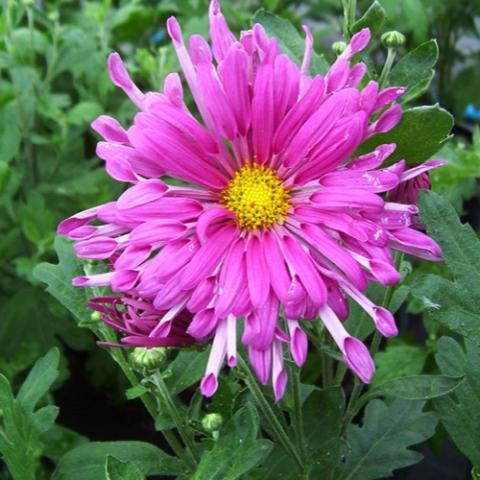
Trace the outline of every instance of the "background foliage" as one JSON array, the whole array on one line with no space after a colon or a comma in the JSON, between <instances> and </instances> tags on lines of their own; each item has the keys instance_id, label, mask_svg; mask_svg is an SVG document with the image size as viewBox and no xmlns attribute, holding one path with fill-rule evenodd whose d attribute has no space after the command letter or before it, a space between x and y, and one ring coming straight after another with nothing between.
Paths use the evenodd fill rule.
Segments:
<instances>
[{"instance_id":1,"label":"background foliage","mask_svg":"<svg viewBox=\"0 0 480 480\"><path fill-rule=\"evenodd\" d=\"M98 323L84 307L88 292L70 287L70 279L79 268L66 241L54 238L57 221L77 211L109 200L119 194L119 186L109 180L95 152L96 139L88 123L104 111L126 124L135 111L127 100L109 83L104 62L110 50L120 51L141 88L159 90L166 72L179 69L164 30L166 17L176 14L186 34L207 34L207 4L206 0L32 1L2 0L0 22L0 381L2 479L141 479L150 474L189 478L184 463L169 450L161 437L173 427L171 412L152 400L158 386L141 380L143 375L133 370L126 352L112 351L113 359L95 344L95 335L110 340L113 333ZM322 336L301 375L310 478L373 479L395 475L399 478L469 479L471 464L480 466L480 314L480 250L475 228L479 226L477 177L480 171L480 133L474 127L480 103L477 90L480 49L478 22L480 3L463 0L359 1L353 32L367 25L378 34L396 28L408 37L386 82L409 86L403 121L393 132L375 138L367 145L396 141L398 156L416 164L435 154L450 163L432 174L433 193L422 196L422 217L430 234L442 245L446 264L434 265L403 260L404 285L388 293L388 306L398 312L402 335L383 344L375 359L379 371L372 386L358 399L351 393L360 387L346 376L347 401L338 385L345 373L340 366L334 379L322 378L321 365L339 356ZM225 374L215 399L205 404L193 386L202 375L206 351L172 352L160 375L179 409L187 436L196 441L191 454L199 460L194 479L301 478L301 473L275 440L256 398L242 385L250 381L240 372ZM281 39L285 51L298 61L304 51L300 23L311 25L318 46L313 68L321 72L335 57L330 44L342 38L342 3L336 0L294 2L286 0L225 0L222 7L234 30L249 26L253 17ZM371 76L380 75L386 52L377 35L367 55ZM206 413L220 413L224 419L220 431L210 432L201 425ZM358 336L366 337L374 331L368 320L352 310ZM283 412L292 412L291 390L280 405ZM282 414L278 420L293 438L295 433ZM371 290L371 298L387 299L383 289ZM449 137L453 120L446 110L454 114L456 138ZM141 400L155 419L155 433ZM457 213L474 227L461 225Z\"/></svg>"}]
</instances>

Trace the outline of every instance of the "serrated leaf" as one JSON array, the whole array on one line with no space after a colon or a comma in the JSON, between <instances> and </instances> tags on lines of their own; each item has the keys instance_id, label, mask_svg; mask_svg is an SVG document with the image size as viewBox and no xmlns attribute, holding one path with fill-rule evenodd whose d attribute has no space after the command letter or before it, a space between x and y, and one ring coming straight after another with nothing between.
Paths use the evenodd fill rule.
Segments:
<instances>
[{"instance_id":1,"label":"serrated leaf","mask_svg":"<svg viewBox=\"0 0 480 480\"><path fill-rule=\"evenodd\" d=\"M76 318L79 322L88 322L90 318L90 314L86 307L89 296L87 289L77 288L73 287L71 283L71 279L82 274L71 244L67 239L58 236L55 240L55 247L59 260L58 264L41 263L34 269L34 277L48 285L47 291L52 295L70 311Z\"/></svg>"},{"instance_id":2,"label":"serrated leaf","mask_svg":"<svg viewBox=\"0 0 480 480\"><path fill-rule=\"evenodd\" d=\"M420 278L412 287L412 294L421 301L431 317L458 333L465 336L478 343L480 342L480 314L478 308L480 301L480 242L475 233L469 225L462 225L454 209L447 200L433 192L424 192L421 196L420 204L421 208L421 218L426 227L428 233L440 244L445 262L454 278L453 282L444 278L432 275Z\"/></svg>"},{"instance_id":3,"label":"serrated leaf","mask_svg":"<svg viewBox=\"0 0 480 480\"><path fill-rule=\"evenodd\" d=\"M409 165L415 165L428 159L438 151L444 143L448 140L450 132L453 126L453 119L452 115L437 105L432 106L425 106L412 108L405 111L399 124L389 132L375 135L360 146L358 153L364 153L369 152L375 149L378 145L386 143L395 143L397 146L395 151L388 159L388 165L404 158Z\"/></svg>"},{"instance_id":4,"label":"serrated leaf","mask_svg":"<svg viewBox=\"0 0 480 480\"><path fill-rule=\"evenodd\" d=\"M422 458L421 454L408 448L429 439L434 433L437 422L437 415L432 412L422 412L425 402L397 399L388 405L380 400L373 400L366 406L362 426L350 425L347 431L347 442L350 450L346 455L346 461L339 469L339 474L336 478L340 480L363 480L378 479L391 476L394 470L418 463Z\"/></svg>"},{"instance_id":5,"label":"serrated leaf","mask_svg":"<svg viewBox=\"0 0 480 480\"><path fill-rule=\"evenodd\" d=\"M234 480L240 478L266 458L272 446L270 441L263 439L257 439L259 424L258 414L252 404L248 403L237 412L221 431L220 436L212 449L204 453L192 480Z\"/></svg>"},{"instance_id":6,"label":"serrated leaf","mask_svg":"<svg viewBox=\"0 0 480 480\"><path fill-rule=\"evenodd\" d=\"M302 413L306 445L308 465L310 472L310 478L327 478L339 461L341 443L340 438L345 402L343 391L340 387L331 387L324 389L314 389L308 396L302 406ZM302 474L296 465L280 446L276 445L262 467L258 476L263 480L294 480L301 478ZM288 432L290 438L295 438L293 430Z\"/></svg>"},{"instance_id":7,"label":"serrated leaf","mask_svg":"<svg viewBox=\"0 0 480 480\"><path fill-rule=\"evenodd\" d=\"M36 362L19 391L17 397L18 400L27 412L32 412L40 399L46 394L57 377L59 373L59 368L58 370L60 355L59 350L55 347L50 350L47 354Z\"/></svg>"},{"instance_id":8,"label":"serrated leaf","mask_svg":"<svg viewBox=\"0 0 480 480\"><path fill-rule=\"evenodd\" d=\"M414 375L400 377L377 384L369 391L368 395L383 396L390 396L410 400L426 400L440 397L452 392L461 385L463 381L463 377L451 377L443 375Z\"/></svg>"},{"instance_id":9,"label":"serrated leaf","mask_svg":"<svg viewBox=\"0 0 480 480\"><path fill-rule=\"evenodd\" d=\"M380 352L375 355L375 362L377 366L377 370L371 384L376 385L389 380L407 375L416 375L422 372L428 353L426 348L421 346L389 343L386 349Z\"/></svg>"},{"instance_id":10,"label":"serrated leaf","mask_svg":"<svg viewBox=\"0 0 480 480\"><path fill-rule=\"evenodd\" d=\"M277 38L280 44L282 52L286 54L293 61L299 66L301 66L305 48L305 40L290 22L276 15L261 9L254 16L252 22L262 24L268 35ZM320 55L313 51L311 60L310 71L310 75L325 74L329 67L323 55Z\"/></svg>"},{"instance_id":11,"label":"serrated leaf","mask_svg":"<svg viewBox=\"0 0 480 480\"><path fill-rule=\"evenodd\" d=\"M442 337L438 343L438 352L436 356L436 360L443 373L448 374L462 372L465 376L465 381L450 395L436 399L434 405L446 429L458 448L465 454L474 465L480 465L480 347L470 340L465 338L465 351L454 339L447 337Z\"/></svg>"},{"instance_id":12,"label":"serrated leaf","mask_svg":"<svg viewBox=\"0 0 480 480\"><path fill-rule=\"evenodd\" d=\"M181 350L178 354L174 361L168 366L168 376L165 381L172 395L176 395L200 380L204 374L209 353L208 350L200 351L193 351Z\"/></svg>"},{"instance_id":13,"label":"serrated leaf","mask_svg":"<svg viewBox=\"0 0 480 480\"><path fill-rule=\"evenodd\" d=\"M169 456L157 447L148 443L135 441L120 441L116 442L92 442L81 445L68 452L61 458L51 480L105 480L105 463L108 456L112 456L122 462L133 462L144 475L180 475L185 472L183 465L179 459Z\"/></svg>"},{"instance_id":14,"label":"serrated leaf","mask_svg":"<svg viewBox=\"0 0 480 480\"><path fill-rule=\"evenodd\" d=\"M356 33L365 28L369 28L371 32L372 36L375 36L380 30L385 20L386 14L385 10L379 2L375 0L370 6L361 18L354 23L351 29L351 33Z\"/></svg>"},{"instance_id":15,"label":"serrated leaf","mask_svg":"<svg viewBox=\"0 0 480 480\"><path fill-rule=\"evenodd\" d=\"M403 86L407 87L407 93L401 98L404 103L412 100L425 91L433 78L433 69L438 59L438 46L436 40L429 40L416 48L403 57L399 61L391 71L388 77L388 84L396 86Z\"/></svg>"}]
</instances>

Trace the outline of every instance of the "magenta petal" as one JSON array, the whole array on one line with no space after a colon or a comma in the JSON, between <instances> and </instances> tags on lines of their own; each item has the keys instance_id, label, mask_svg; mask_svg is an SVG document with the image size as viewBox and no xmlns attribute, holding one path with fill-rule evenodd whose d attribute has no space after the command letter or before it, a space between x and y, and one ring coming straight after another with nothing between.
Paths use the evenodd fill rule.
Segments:
<instances>
[{"instance_id":1,"label":"magenta petal","mask_svg":"<svg viewBox=\"0 0 480 480\"><path fill-rule=\"evenodd\" d=\"M249 359L254 371L258 378L261 384L266 385L268 382L270 375L272 358L272 354L271 347L265 350L259 350L254 348L250 346L248 349Z\"/></svg>"},{"instance_id":2,"label":"magenta petal","mask_svg":"<svg viewBox=\"0 0 480 480\"><path fill-rule=\"evenodd\" d=\"M369 384L375 372L375 365L367 348L361 341L354 337L346 337L343 345L344 353L344 360L347 365L360 379L364 383Z\"/></svg>"},{"instance_id":3,"label":"magenta petal","mask_svg":"<svg viewBox=\"0 0 480 480\"><path fill-rule=\"evenodd\" d=\"M207 397L209 397L213 396L216 391L218 387L218 382L217 378L214 373L209 373L204 376L200 384L200 388L203 395Z\"/></svg>"},{"instance_id":4,"label":"magenta petal","mask_svg":"<svg viewBox=\"0 0 480 480\"><path fill-rule=\"evenodd\" d=\"M393 316L389 311L382 307L375 306L373 309L374 310L376 319L375 320L376 327L383 336L388 337L393 337L398 335L398 329L396 325L395 320Z\"/></svg>"},{"instance_id":5,"label":"magenta petal","mask_svg":"<svg viewBox=\"0 0 480 480\"><path fill-rule=\"evenodd\" d=\"M266 263L261 240L255 236L250 238L246 250L246 262L248 282L248 288L250 293L250 297L253 305L258 307L264 305L267 300L270 288L269 275L269 271Z\"/></svg>"}]
</instances>

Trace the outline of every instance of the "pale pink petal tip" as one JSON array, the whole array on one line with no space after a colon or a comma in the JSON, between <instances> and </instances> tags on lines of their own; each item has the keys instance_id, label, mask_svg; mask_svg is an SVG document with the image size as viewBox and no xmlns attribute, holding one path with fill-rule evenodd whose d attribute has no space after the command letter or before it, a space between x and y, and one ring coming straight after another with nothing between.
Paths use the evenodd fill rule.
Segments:
<instances>
[{"instance_id":1,"label":"pale pink petal tip","mask_svg":"<svg viewBox=\"0 0 480 480\"><path fill-rule=\"evenodd\" d=\"M346 364L360 379L364 383L369 384L375 372L375 365L367 348L361 341L354 337L347 337L344 341L343 347L344 353L344 360Z\"/></svg>"},{"instance_id":2,"label":"pale pink petal tip","mask_svg":"<svg viewBox=\"0 0 480 480\"><path fill-rule=\"evenodd\" d=\"M218 387L218 383L217 378L213 373L208 373L210 374L205 375L202 380L200 386L201 391L204 396L209 397L213 396L216 391Z\"/></svg>"},{"instance_id":3,"label":"pale pink petal tip","mask_svg":"<svg viewBox=\"0 0 480 480\"><path fill-rule=\"evenodd\" d=\"M284 395L288 379L288 377L285 371L286 370L282 370L273 381L273 386L275 401L276 402L280 401Z\"/></svg>"},{"instance_id":4,"label":"pale pink petal tip","mask_svg":"<svg viewBox=\"0 0 480 480\"><path fill-rule=\"evenodd\" d=\"M168 34L172 40L173 41L178 44L182 42L182 35L180 26L176 18L172 16L172 17L168 18L167 22L166 22Z\"/></svg>"},{"instance_id":5,"label":"pale pink petal tip","mask_svg":"<svg viewBox=\"0 0 480 480\"><path fill-rule=\"evenodd\" d=\"M220 12L221 6L219 0L211 0L209 11L210 9L210 14L216 15L217 14Z\"/></svg>"},{"instance_id":6,"label":"pale pink petal tip","mask_svg":"<svg viewBox=\"0 0 480 480\"><path fill-rule=\"evenodd\" d=\"M302 366L306 359L308 348L308 339L304 331L300 327L294 328L293 334L291 339L290 348L293 359L298 367Z\"/></svg>"},{"instance_id":7,"label":"pale pink petal tip","mask_svg":"<svg viewBox=\"0 0 480 480\"><path fill-rule=\"evenodd\" d=\"M110 54L107 61L109 74L112 81L115 85L123 89L127 90L132 88L133 84L122 60L120 55L116 52Z\"/></svg>"},{"instance_id":8,"label":"pale pink petal tip","mask_svg":"<svg viewBox=\"0 0 480 480\"><path fill-rule=\"evenodd\" d=\"M382 307L377 307L377 306L373 308L375 313L375 320L376 326L379 332L386 337L395 337L398 333L398 329L396 325L395 320L393 316L389 311Z\"/></svg>"}]
</instances>

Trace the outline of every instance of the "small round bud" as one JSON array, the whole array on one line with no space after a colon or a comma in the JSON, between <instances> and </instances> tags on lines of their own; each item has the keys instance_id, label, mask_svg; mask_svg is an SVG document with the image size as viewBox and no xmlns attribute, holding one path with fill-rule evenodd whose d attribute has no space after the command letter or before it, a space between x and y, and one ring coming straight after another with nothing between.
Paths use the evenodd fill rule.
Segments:
<instances>
[{"instance_id":1,"label":"small round bud","mask_svg":"<svg viewBox=\"0 0 480 480\"><path fill-rule=\"evenodd\" d=\"M381 36L381 40L384 46L388 48L396 48L401 46L404 45L405 41L405 37L401 32L397 31L390 31L385 33Z\"/></svg>"},{"instance_id":2,"label":"small round bud","mask_svg":"<svg viewBox=\"0 0 480 480\"><path fill-rule=\"evenodd\" d=\"M56 11L50 11L47 16L50 21L55 22L59 20L59 15L58 11L54 10Z\"/></svg>"},{"instance_id":3,"label":"small round bud","mask_svg":"<svg viewBox=\"0 0 480 480\"><path fill-rule=\"evenodd\" d=\"M345 42L341 41L337 41L333 43L331 49L332 47L333 52L338 56L342 54L345 50L347 46L347 45Z\"/></svg>"},{"instance_id":4,"label":"small round bud","mask_svg":"<svg viewBox=\"0 0 480 480\"><path fill-rule=\"evenodd\" d=\"M167 349L162 347L148 348L138 347L133 350L130 356L133 366L140 371L143 372L153 371L158 369L165 364L168 354Z\"/></svg>"},{"instance_id":5,"label":"small round bud","mask_svg":"<svg viewBox=\"0 0 480 480\"><path fill-rule=\"evenodd\" d=\"M99 312L97 311L93 311L95 312L92 312L90 317L92 322L97 323L101 321L101 317Z\"/></svg>"},{"instance_id":6,"label":"small round bud","mask_svg":"<svg viewBox=\"0 0 480 480\"><path fill-rule=\"evenodd\" d=\"M202 426L206 431L210 432L214 432L219 430L223 423L223 416L217 413L211 413L206 415L205 415L202 420Z\"/></svg>"}]
</instances>

